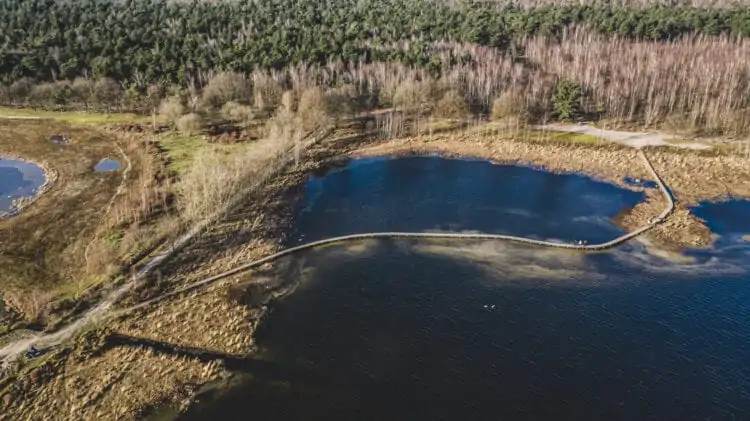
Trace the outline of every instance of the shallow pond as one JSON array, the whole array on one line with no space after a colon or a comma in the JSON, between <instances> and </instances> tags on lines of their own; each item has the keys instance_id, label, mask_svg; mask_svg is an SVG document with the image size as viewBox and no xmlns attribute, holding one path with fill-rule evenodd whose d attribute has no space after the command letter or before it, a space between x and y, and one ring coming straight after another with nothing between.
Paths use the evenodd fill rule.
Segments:
<instances>
[{"instance_id":1,"label":"shallow pond","mask_svg":"<svg viewBox=\"0 0 750 421\"><path fill-rule=\"evenodd\" d=\"M749 247L738 243L714 250L690 252L692 263L674 263L649 254L634 242L603 253L583 253L484 241L371 241L323 248L301 255L281 275L297 286L294 292L270 304L272 309L257 333L258 362L235 368L244 374L244 384L193 408L183 420L235 419L253 417L281 420L315 419L368 420L398 419L627 420L715 420L744 419L750 406L750 287L747 271ZM310 180L289 243L355 232L390 230L421 231L431 229L477 230L562 239L587 238L591 242L608 240L620 231L607 220L642 196L577 175L555 175L532 169L435 158L353 161L346 169ZM724 212L715 218L735 217Z\"/></svg>"},{"instance_id":2,"label":"shallow pond","mask_svg":"<svg viewBox=\"0 0 750 421\"><path fill-rule=\"evenodd\" d=\"M0 158L0 213L8 212L13 210L14 201L25 198L34 196L39 188L45 183L45 174L43 169L36 165L28 162L4 158Z\"/></svg>"},{"instance_id":3,"label":"shallow pond","mask_svg":"<svg viewBox=\"0 0 750 421\"><path fill-rule=\"evenodd\" d=\"M106 172L115 171L119 170L121 166L119 162L110 158L103 158L94 168L94 172Z\"/></svg>"}]
</instances>

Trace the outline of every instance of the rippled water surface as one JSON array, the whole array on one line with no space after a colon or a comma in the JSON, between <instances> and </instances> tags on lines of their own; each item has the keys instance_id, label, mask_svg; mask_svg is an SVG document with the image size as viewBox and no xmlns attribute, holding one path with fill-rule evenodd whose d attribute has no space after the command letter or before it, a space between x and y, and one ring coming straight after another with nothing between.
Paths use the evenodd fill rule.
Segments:
<instances>
[{"instance_id":1,"label":"rippled water surface","mask_svg":"<svg viewBox=\"0 0 750 421\"><path fill-rule=\"evenodd\" d=\"M750 200L732 199L718 202L705 202L693 208L692 211L697 217L706 221L709 228L716 234L733 236L750 234Z\"/></svg>"},{"instance_id":2,"label":"rippled water surface","mask_svg":"<svg viewBox=\"0 0 750 421\"><path fill-rule=\"evenodd\" d=\"M39 167L33 164L22 161L0 158L0 213L12 210L14 200L33 196L39 187L43 185L45 180L45 175L43 170Z\"/></svg>"},{"instance_id":3,"label":"rippled water surface","mask_svg":"<svg viewBox=\"0 0 750 421\"><path fill-rule=\"evenodd\" d=\"M244 383L220 398L208 399L182 418L188 419L363 420L403 419L574 420L737 420L750 417L750 287L747 272L747 246L740 242L723 244L716 250L685 253L692 260L675 262L651 255L634 242L603 253L577 253L497 242L457 241L372 241L328 247L296 257L282 275L297 286L294 292L272 303L269 315L257 333L260 363L244 367ZM310 181L289 243L355 232L390 230L476 230L570 240L606 241L620 232L608 219L643 196L580 176L550 174L528 168L434 158L356 161L344 170ZM736 218L727 212L710 218Z\"/></svg>"}]
</instances>

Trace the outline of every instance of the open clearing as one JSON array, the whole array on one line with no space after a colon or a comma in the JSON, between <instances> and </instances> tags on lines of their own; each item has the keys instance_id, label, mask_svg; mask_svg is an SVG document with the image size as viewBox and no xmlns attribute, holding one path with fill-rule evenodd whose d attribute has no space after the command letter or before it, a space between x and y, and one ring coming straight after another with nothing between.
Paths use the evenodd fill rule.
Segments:
<instances>
[{"instance_id":1,"label":"open clearing","mask_svg":"<svg viewBox=\"0 0 750 421\"><path fill-rule=\"evenodd\" d=\"M640 148L648 146L674 146L698 150L707 149L712 148L708 143L685 141L676 136L662 133L631 132L607 130L588 125L574 125L552 124L535 127L538 129L581 134L618 143L622 145L636 148Z\"/></svg>"}]
</instances>

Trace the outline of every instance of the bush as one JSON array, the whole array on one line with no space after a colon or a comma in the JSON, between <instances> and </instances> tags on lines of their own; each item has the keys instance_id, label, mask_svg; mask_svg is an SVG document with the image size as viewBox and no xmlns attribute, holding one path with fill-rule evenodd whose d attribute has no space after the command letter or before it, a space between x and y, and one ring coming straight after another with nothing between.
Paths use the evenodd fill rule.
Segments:
<instances>
[{"instance_id":1,"label":"bush","mask_svg":"<svg viewBox=\"0 0 750 421\"><path fill-rule=\"evenodd\" d=\"M231 101L224 104L221 110L221 116L225 119L237 123L246 123L255 119L255 115L251 107L246 105L240 104L236 102Z\"/></svg>"},{"instance_id":2,"label":"bush","mask_svg":"<svg viewBox=\"0 0 750 421\"><path fill-rule=\"evenodd\" d=\"M175 126L177 121L185 112L185 108L182 103L180 97L176 95L174 95L162 101L161 105L159 107L159 115L162 116L166 123L173 127Z\"/></svg>"},{"instance_id":3,"label":"bush","mask_svg":"<svg viewBox=\"0 0 750 421\"><path fill-rule=\"evenodd\" d=\"M16 103L21 103L25 102L30 94L33 87L33 83L31 79L27 78L23 78L19 80L14 82L9 88L9 95L11 98L11 102Z\"/></svg>"},{"instance_id":4,"label":"bush","mask_svg":"<svg viewBox=\"0 0 750 421\"><path fill-rule=\"evenodd\" d=\"M253 88L252 92L253 98L253 106L258 110L265 111L275 109L278 105L283 92L283 90L279 83L278 83L269 76L265 74L257 72L253 74Z\"/></svg>"},{"instance_id":5,"label":"bush","mask_svg":"<svg viewBox=\"0 0 750 421\"><path fill-rule=\"evenodd\" d=\"M405 82L396 88L393 97L393 105L403 111L408 112L419 111L430 102L432 91L432 83L429 81L423 81L419 82Z\"/></svg>"},{"instance_id":6,"label":"bush","mask_svg":"<svg viewBox=\"0 0 750 421\"><path fill-rule=\"evenodd\" d=\"M54 87L49 83L44 83L37 85L33 86L28 95L28 102L32 105L36 107L42 107L48 105L52 102Z\"/></svg>"},{"instance_id":7,"label":"bush","mask_svg":"<svg viewBox=\"0 0 750 421\"><path fill-rule=\"evenodd\" d=\"M190 113L183 116L178 119L176 123L176 126L179 131L186 134L193 134L199 132L203 128L204 122L203 118L198 114L194 113Z\"/></svg>"},{"instance_id":8,"label":"bush","mask_svg":"<svg viewBox=\"0 0 750 421\"><path fill-rule=\"evenodd\" d=\"M102 78L94 82L92 96L92 100L98 104L106 106L109 110L110 107L118 107L122 99L122 95L123 93L120 84L109 78Z\"/></svg>"},{"instance_id":9,"label":"bush","mask_svg":"<svg viewBox=\"0 0 750 421\"><path fill-rule=\"evenodd\" d=\"M462 119L467 117L469 113L468 107L466 102L459 92L455 90L448 90L437 103L434 112L435 116L444 118L457 119Z\"/></svg>"},{"instance_id":10,"label":"bush","mask_svg":"<svg viewBox=\"0 0 750 421\"><path fill-rule=\"evenodd\" d=\"M88 79L78 77L74 80L71 87L72 89L72 95L74 100L85 105L83 106L87 109L93 95L94 86L94 82Z\"/></svg>"},{"instance_id":11,"label":"bush","mask_svg":"<svg viewBox=\"0 0 750 421\"><path fill-rule=\"evenodd\" d=\"M565 80L559 83L556 88L552 100L553 113L559 120L571 120L580 115L581 111L581 103L582 91L581 86L573 82Z\"/></svg>"},{"instance_id":12,"label":"bush","mask_svg":"<svg viewBox=\"0 0 750 421\"><path fill-rule=\"evenodd\" d=\"M524 114L523 106L517 95L511 91L506 91L493 101L491 111L491 120L499 120L508 117L519 116Z\"/></svg>"},{"instance_id":13,"label":"bush","mask_svg":"<svg viewBox=\"0 0 750 421\"><path fill-rule=\"evenodd\" d=\"M203 104L214 108L218 108L231 101L235 102L245 100L249 97L250 90L248 81L244 75L236 73L222 72L212 78L203 90L202 98Z\"/></svg>"},{"instance_id":14,"label":"bush","mask_svg":"<svg viewBox=\"0 0 750 421\"><path fill-rule=\"evenodd\" d=\"M343 86L331 89L325 94L326 108L329 115L333 117L341 117L353 115L359 109L357 101L358 94L355 86L348 84Z\"/></svg>"},{"instance_id":15,"label":"bush","mask_svg":"<svg viewBox=\"0 0 750 421\"><path fill-rule=\"evenodd\" d=\"M294 112L295 101L294 92L290 90L284 91L280 98L280 103L278 111L290 112Z\"/></svg>"},{"instance_id":16,"label":"bush","mask_svg":"<svg viewBox=\"0 0 750 421\"><path fill-rule=\"evenodd\" d=\"M317 87L305 89L301 95L298 107L297 115L300 120L302 131L311 131L326 124L328 120L328 116L325 97L321 89Z\"/></svg>"}]
</instances>

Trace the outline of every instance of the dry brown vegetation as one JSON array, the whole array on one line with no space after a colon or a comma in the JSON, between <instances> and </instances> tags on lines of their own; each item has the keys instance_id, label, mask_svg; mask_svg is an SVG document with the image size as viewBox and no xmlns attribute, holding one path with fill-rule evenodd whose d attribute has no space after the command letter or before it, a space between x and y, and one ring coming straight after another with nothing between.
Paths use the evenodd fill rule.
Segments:
<instances>
[{"instance_id":1,"label":"dry brown vegetation","mask_svg":"<svg viewBox=\"0 0 750 421\"><path fill-rule=\"evenodd\" d=\"M255 112L250 106L241 104L230 100L221 107L221 117L234 123L245 124L255 120Z\"/></svg>"},{"instance_id":2,"label":"dry brown vegetation","mask_svg":"<svg viewBox=\"0 0 750 421\"><path fill-rule=\"evenodd\" d=\"M0 145L4 151L42 163L56 172L57 178L50 188L33 204L14 217L0 222L0 285L3 299L29 322L49 323L50 311L56 309L60 303L50 306L50 301L61 297L78 298L90 286L110 277L135 253L151 244L160 230L151 225L155 213L163 210L168 199L168 182L165 177L163 164L156 160L153 148L139 140L100 130L76 127L44 120L36 122L3 121ZM121 161L122 170L110 173L93 173L93 166L101 159L108 156ZM72 141L66 145L57 145L49 141L49 135L65 133Z\"/></svg>"},{"instance_id":3,"label":"dry brown vegetation","mask_svg":"<svg viewBox=\"0 0 750 421\"><path fill-rule=\"evenodd\" d=\"M274 116L266 122L267 137L245 146L231 155L227 155L214 148L209 148L196 155L188 171L182 175L178 185L180 208L185 221L199 221L206 218L229 205L236 196L247 189L266 181L271 174L278 170L288 158L290 150L298 161L303 147L300 143L307 134L326 125L328 120L324 108L319 107L323 100L322 93L318 90L310 90L303 93L297 112L292 111L293 105L293 98L290 91L282 96L282 105Z\"/></svg>"},{"instance_id":4,"label":"dry brown vegetation","mask_svg":"<svg viewBox=\"0 0 750 421\"><path fill-rule=\"evenodd\" d=\"M190 113L180 117L175 123L177 130L182 133L189 134L195 134L199 132L203 127L205 123L203 118L200 114L196 113Z\"/></svg>"},{"instance_id":5,"label":"dry brown vegetation","mask_svg":"<svg viewBox=\"0 0 750 421\"><path fill-rule=\"evenodd\" d=\"M580 83L587 92L584 108L591 113L601 106L606 117L622 121L642 121L645 126L671 125L675 128L709 132L747 133L750 128L750 98L748 94L750 67L750 43L722 38L695 37L672 43L631 42L607 38L584 31L574 31L557 44L537 37L526 45L526 55L548 73Z\"/></svg>"},{"instance_id":6,"label":"dry brown vegetation","mask_svg":"<svg viewBox=\"0 0 750 421\"><path fill-rule=\"evenodd\" d=\"M177 120L184 114L185 110L180 98L176 96L172 96L162 101L159 107L159 114L165 122L169 124L173 127L175 127Z\"/></svg>"}]
</instances>

